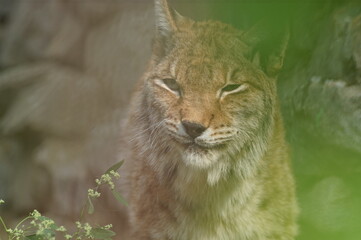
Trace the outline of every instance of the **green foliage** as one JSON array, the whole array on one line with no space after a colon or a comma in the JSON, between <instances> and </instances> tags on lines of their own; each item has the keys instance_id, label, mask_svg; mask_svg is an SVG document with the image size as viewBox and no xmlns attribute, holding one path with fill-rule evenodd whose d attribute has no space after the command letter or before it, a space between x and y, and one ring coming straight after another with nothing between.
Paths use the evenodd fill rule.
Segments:
<instances>
[{"instance_id":1,"label":"green foliage","mask_svg":"<svg viewBox=\"0 0 361 240\"><path fill-rule=\"evenodd\" d=\"M111 231L112 223L104 226L91 226L88 222L75 221L76 231L70 234L64 226L58 226L55 221L45 216L43 216L36 210L35 210L22 220L13 228L8 228L5 223L5 222L0 215L0 221L8 236L8 240L55 240L57 236L62 236L62 239L72 239L76 240L89 239L110 240L115 236L115 232ZM97 186L88 190L87 202L86 205L88 209L88 214L93 214L95 210L93 202L93 199L98 198L102 195L98 192L99 187L106 184L110 189L116 200L122 204L128 205L121 194L115 190L115 185L113 180L120 177L117 171L123 163L123 160L108 169L100 178L95 180ZM0 200L0 205L5 203L1 198ZM83 214L82 210L81 217Z\"/></svg>"},{"instance_id":2,"label":"green foliage","mask_svg":"<svg viewBox=\"0 0 361 240\"><path fill-rule=\"evenodd\" d=\"M113 189L114 190L111 190L112 193L116 200L120 203L126 206L128 206L128 204L125 200L121 195L121 194Z\"/></svg>"},{"instance_id":3,"label":"green foliage","mask_svg":"<svg viewBox=\"0 0 361 240\"><path fill-rule=\"evenodd\" d=\"M119 162L110 167L105 173L106 174L110 173L112 171L116 172L123 164L124 162L124 160L123 160Z\"/></svg>"},{"instance_id":4,"label":"green foliage","mask_svg":"<svg viewBox=\"0 0 361 240\"><path fill-rule=\"evenodd\" d=\"M109 230L101 228L93 228L91 231L91 235L96 239L111 239L111 237L115 236L115 233Z\"/></svg>"}]
</instances>

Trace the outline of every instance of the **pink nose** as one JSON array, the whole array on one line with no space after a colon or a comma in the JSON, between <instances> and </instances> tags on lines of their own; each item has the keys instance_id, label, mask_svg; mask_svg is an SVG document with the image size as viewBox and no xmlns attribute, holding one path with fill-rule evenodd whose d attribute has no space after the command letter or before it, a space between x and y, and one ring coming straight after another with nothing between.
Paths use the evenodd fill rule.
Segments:
<instances>
[{"instance_id":1,"label":"pink nose","mask_svg":"<svg viewBox=\"0 0 361 240\"><path fill-rule=\"evenodd\" d=\"M187 134L194 139L201 135L207 128L205 127L201 124L194 122L186 121L182 121L182 124Z\"/></svg>"}]
</instances>

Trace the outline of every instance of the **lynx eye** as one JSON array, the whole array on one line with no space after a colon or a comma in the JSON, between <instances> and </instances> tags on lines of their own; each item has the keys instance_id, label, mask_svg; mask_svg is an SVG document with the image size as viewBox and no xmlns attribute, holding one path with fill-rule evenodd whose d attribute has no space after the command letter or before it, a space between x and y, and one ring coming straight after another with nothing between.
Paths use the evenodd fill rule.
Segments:
<instances>
[{"instance_id":1,"label":"lynx eye","mask_svg":"<svg viewBox=\"0 0 361 240\"><path fill-rule=\"evenodd\" d=\"M225 86L221 89L221 97L223 97L227 95L240 92L246 90L248 88L248 84L244 83L242 84L229 84Z\"/></svg>"},{"instance_id":2,"label":"lynx eye","mask_svg":"<svg viewBox=\"0 0 361 240\"><path fill-rule=\"evenodd\" d=\"M224 87L222 89L223 92L229 92L235 90L241 86L241 84L230 84L228 85L227 85Z\"/></svg>"},{"instance_id":3,"label":"lynx eye","mask_svg":"<svg viewBox=\"0 0 361 240\"><path fill-rule=\"evenodd\" d=\"M175 79L163 79L163 82L170 90L179 92L180 88Z\"/></svg>"},{"instance_id":4,"label":"lynx eye","mask_svg":"<svg viewBox=\"0 0 361 240\"><path fill-rule=\"evenodd\" d=\"M165 78L167 79L156 79L155 82L157 85L171 92L176 94L176 95L180 96L181 92L180 86L178 84L175 79L169 78Z\"/></svg>"}]
</instances>

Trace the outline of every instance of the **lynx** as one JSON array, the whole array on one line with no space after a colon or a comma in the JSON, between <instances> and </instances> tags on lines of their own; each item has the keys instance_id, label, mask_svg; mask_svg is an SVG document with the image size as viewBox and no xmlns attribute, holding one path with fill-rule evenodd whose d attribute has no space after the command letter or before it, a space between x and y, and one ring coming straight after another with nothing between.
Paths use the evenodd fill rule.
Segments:
<instances>
[{"instance_id":1,"label":"lynx","mask_svg":"<svg viewBox=\"0 0 361 240\"><path fill-rule=\"evenodd\" d=\"M297 231L296 223L297 209L294 186L276 91L276 76L282 65L287 41L287 34L281 37L278 45L266 51L266 37L257 26L247 31L240 31L229 25L214 21L196 22L181 15L169 7L166 0L155 0L156 22L156 35L150 63L132 98L128 117L124 127L122 141L122 156L125 160L123 171L124 194L129 203L128 212L131 239L142 240L281 240L294 239Z\"/></svg>"}]
</instances>

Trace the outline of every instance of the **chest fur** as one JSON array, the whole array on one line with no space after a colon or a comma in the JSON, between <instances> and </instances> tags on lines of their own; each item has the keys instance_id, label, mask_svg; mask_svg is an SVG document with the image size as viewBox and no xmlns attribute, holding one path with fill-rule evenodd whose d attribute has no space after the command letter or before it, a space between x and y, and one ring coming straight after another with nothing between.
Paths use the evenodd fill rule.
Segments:
<instances>
[{"instance_id":1,"label":"chest fur","mask_svg":"<svg viewBox=\"0 0 361 240\"><path fill-rule=\"evenodd\" d=\"M198 179L193 179L194 182L181 177L165 187L158 186L156 187L148 182L150 189L156 189L157 195L146 201L147 195L142 196L143 207L145 202L151 203L147 207L143 208L142 214L152 216L148 221L150 228L148 229L151 239L164 239L181 240L186 239L209 240L230 239L228 240L251 239L257 239L257 236L264 230L262 216L258 210L261 192L255 181L245 181L241 182L233 179L227 181L227 185L224 183L214 186L207 186L206 180ZM147 222L142 216L138 215L143 223ZM138 231L144 232L144 227ZM139 213L139 208L134 211ZM148 188L147 192L152 191Z\"/></svg>"}]
</instances>

